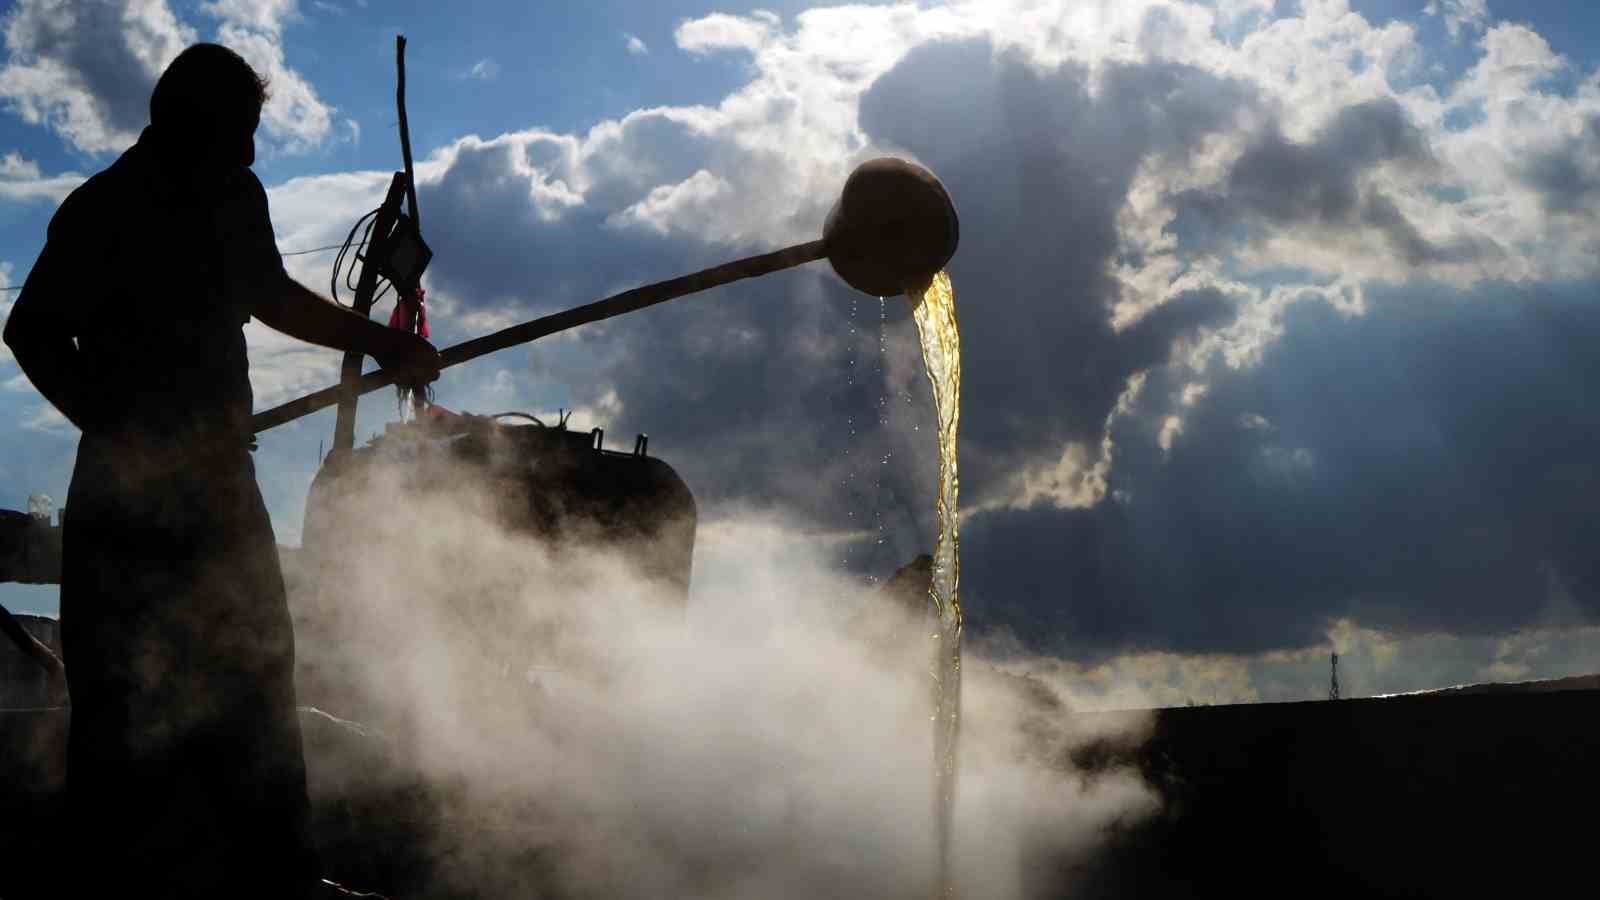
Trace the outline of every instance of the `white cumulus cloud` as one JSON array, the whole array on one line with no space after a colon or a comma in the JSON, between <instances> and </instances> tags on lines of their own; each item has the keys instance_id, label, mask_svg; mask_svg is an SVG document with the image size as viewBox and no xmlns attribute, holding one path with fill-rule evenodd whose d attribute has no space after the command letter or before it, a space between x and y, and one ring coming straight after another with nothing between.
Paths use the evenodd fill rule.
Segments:
<instances>
[{"instance_id":1,"label":"white cumulus cloud","mask_svg":"<svg viewBox=\"0 0 1600 900\"><path fill-rule=\"evenodd\" d=\"M200 5L203 11L225 21L250 29L275 33L280 32L285 24L300 19L296 0L211 0Z\"/></svg>"},{"instance_id":2,"label":"white cumulus cloud","mask_svg":"<svg viewBox=\"0 0 1600 900\"><path fill-rule=\"evenodd\" d=\"M262 127L267 137L286 153L304 152L320 145L332 132L335 109L321 100L314 88L302 75L287 64L282 33L285 25L300 18L295 0L220 0L204 7L204 11L222 20L217 32L217 41L232 48L269 79L271 95L262 114Z\"/></svg>"},{"instance_id":3,"label":"white cumulus cloud","mask_svg":"<svg viewBox=\"0 0 1600 900\"><path fill-rule=\"evenodd\" d=\"M98 0L92 4L59 0L21 0L3 20L7 60L0 72L0 103L27 123L48 126L76 149L97 154L119 151L132 143L148 119L148 98L161 71L181 50L202 38L198 27L179 18L167 0ZM221 0L201 6L201 13L219 23L213 39L234 49L272 81L272 97L263 113L263 132L271 147L294 153L319 145L329 134L333 111L302 76L286 63L282 29L299 18L294 0Z\"/></svg>"},{"instance_id":4,"label":"white cumulus cloud","mask_svg":"<svg viewBox=\"0 0 1600 900\"><path fill-rule=\"evenodd\" d=\"M84 4L68 0L21 0L3 20L8 61L0 71L0 97L7 109L31 124L44 124L78 149L93 153L117 151L131 143L147 120L149 93L161 71L182 49L197 40L197 31L177 18L165 0L110 0Z\"/></svg>"},{"instance_id":5,"label":"white cumulus cloud","mask_svg":"<svg viewBox=\"0 0 1600 900\"><path fill-rule=\"evenodd\" d=\"M780 25L781 20L776 14L765 11L757 11L749 16L740 16L721 13L715 13L702 18L685 21L675 31L675 41L680 48L690 53L703 54L720 50L740 50L753 51L760 48Z\"/></svg>"},{"instance_id":6,"label":"white cumulus cloud","mask_svg":"<svg viewBox=\"0 0 1600 900\"><path fill-rule=\"evenodd\" d=\"M1487 0L1430 0L1423 10L1426 14L1432 16L1442 16L1448 33L1452 39L1458 39L1465 30L1483 30L1491 19Z\"/></svg>"},{"instance_id":7,"label":"white cumulus cloud","mask_svg":"<svg viewBox=\"0 0 1600 900\"><path fill-rule=\"evenodd\" d=\"M14 150L0 157L0 197L12 200L45 200L58 203L84 180L84 176L71 172L49 176L43 175L37 163L26 159Z\"/></svg>"}]
</instances>

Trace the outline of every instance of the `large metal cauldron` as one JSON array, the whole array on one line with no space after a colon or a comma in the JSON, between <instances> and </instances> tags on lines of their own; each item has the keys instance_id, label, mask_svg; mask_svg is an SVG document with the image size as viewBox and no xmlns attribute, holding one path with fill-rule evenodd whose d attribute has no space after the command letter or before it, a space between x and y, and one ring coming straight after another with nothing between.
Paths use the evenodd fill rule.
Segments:
<instances>
[{"instance_id":1,"label":"large metal cauldron","mask_svg":"<svg viewBox=\"0 0 1600 900\"><path fill-rule=\"evenodd\" d=\"M349 514L368 515L372 510L344 508L345 499L369 487L378 467L402 467L406 491L393 498L398 503L459 489L466 479L491 488L500 501L498 511L501 526L554 542L569 538L603 545L634 557L641 571L672 586L679 599L686 602L692 568L696 507L690 490L669 464L648 454L647 438L640 434L629 453L603 449L604 433L598 429L588 432L536 425L508 425L491 417L442 415L411 423L390 425L384 436L351 453L329 456L313 480L308 497L302 548L333 558L364 551L372 522L352 521Z\"/></svg>"},{"instance_id":2,"label":"large metal cauldron","mask_svg":"<svg viewBox=\"0 0 1600 900\"><path fill-rule=\"evenodd\" d=\"M443 623L457 633L438 637L473 643L487 669L513 678L543 665L529 638L503 626L509 617L496 605L515 601L518 591L541 591L541 584L517 584L516 560L505 560L504 590L467 591L448 598L414 597L374 615L369 561L386 553L377 543L393 539L399 529L419 528L421 535L404 535L400 545L427 558L400 560L397 564L447 572L463 563L445 548L473 540L461 528L501 529L500 547L506 534L535 541L551 560L540 577L564 581L567 553L603 550L627 562L670 603L687 604L697 516L693 495L672 467L651 455L642 434L627 453L603 449L604 433L533 424L502 424L511 418L441 415L393 426L366 447L328 457L313 480L308 497L301 551L284 560L295 618L301 701L361 719L368 711L341 701L350 682L383 670L404 649L389 645L392 635L413 641L419 630L391 620L410 608L421 622ZM458 529L433 548L428 531ZM495 582L496 573L471 572L471 583ZM563 583L567 595L584 596Z\"/></svg>"}]
</instances>

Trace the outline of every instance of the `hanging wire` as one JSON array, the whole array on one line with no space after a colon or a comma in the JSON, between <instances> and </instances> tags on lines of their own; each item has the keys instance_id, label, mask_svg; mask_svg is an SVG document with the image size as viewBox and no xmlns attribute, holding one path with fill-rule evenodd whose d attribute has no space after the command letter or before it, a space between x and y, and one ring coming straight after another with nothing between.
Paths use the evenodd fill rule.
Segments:
<instances>
[{"instance_id":1,"label":"hanging wire","mask_svg":"<svg viewBox=\"0 0 1600 900\"><path fill-rule=\"evenodd\" d=\"M340 247L334 262L330 279L330 293L334 302L344 305L339 298L339 282L342 271L347 290L354 292L357 287L353 280L357 274L357 262L363 259L362 252L368 246L379 209L374 209L359 219L352 227L345 241ZM357 231L361 232L360 242L356 242ZM367 227L362 231L363 224Z\"/></svg>"},{"instance_id":2,"label":"hanging wire","mask_svg":"<svg viewBox=\"0 0 1600 900\"><path fill-rule=\"evenodd\" d=\"M367 226L363 233L360 241L354 248L350 266L346 269L344 282L347 290L354 291L358 290L359 274L355 263L365 259L362 253L370 244L372 231L376 223L375 218L367 222Z\"/></svg>"},{"instance_id":3,"label":"hanging wire","mask_svg":"<svg viewBox=\"0 0 1600 900\"><path fill-rule=\"evenodd\" d=\"M343 245L337 244L308 249L282 252L280 252L280 256L286 257L304 255L340 249Z\"/></svg>"},{"instance_id":4,"label":"hanging wire","mask_svg":"<svg viewBox=\"0 0 1600 900\"><path fill-rule=\"evenodd\" d=\"M351 247L348 239L344 244L335 244L299 250L281 251L279 255L283 257L301 256L337 250L346 251ZM23 285L15 285L11 286L0 287L0 293L8 293L22 290Z\"/></svg>"}]
</instances>

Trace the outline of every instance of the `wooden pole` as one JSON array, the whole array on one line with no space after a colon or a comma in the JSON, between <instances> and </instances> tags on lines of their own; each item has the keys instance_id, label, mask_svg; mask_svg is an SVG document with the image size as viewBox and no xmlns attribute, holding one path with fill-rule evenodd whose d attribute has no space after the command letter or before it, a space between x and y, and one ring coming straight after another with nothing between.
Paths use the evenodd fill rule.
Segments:
<instances>
[{"instance_id":1,"label":"wooden pole","mask_svg":"<svg viewBox=\"0 0 1600 900\"><path fill-rule=\"evenodd\" d=\"M396 99L404 171L395 174L372 231L373 238L366 248L352 310L363 316L369 316L373 305L379 266L387 251L387 239L399 215L402 193L408 205L413 226L420 232L405 96L406 79L405 58L406 38L402 35L396 35L397 90ZM353 449L355 421L359 396L367 391L357 389L364 357L362 353L351 352L344 355L332 452L347 451ZM397 294L403 296L415 288L415 284L394 284Z\"/></svg>"},{"instance_id":2,"label":"wooden pole","mask_svg":"<svg viewBox=\"0 0 1600 900\"><path fill-rule=\"evenodd\" d=\"M418 234L422 234L415 185L413 161L409 133L405 99L406 80L405 59L406 38L402 35L396 36L397 83L397 99L398 123L402 154L409 214ZM396 285L397 289L405 286Z\"/></svg>"},{"instance_id":3,"label":"wooden pole","mask_svg":"<svg viewBox=\"0 0 1600 900\"><path fill-rule=\"evenodd\" d=\"M405 58L406 38L402 35L396 35L397 86L396 97L399 135L401 146L408 206L414 231L420 237L421 229L405 98L406 83ZM427 390L410 391L410 399L416 414L421 416L430 394ZM420 275L414 281L410 276L404 284L396 283L397 302L413 293L419 286ZM401 389L400 396L403 402L408 391Z\"/></svg>"},{"instance_id":4,"label":"wooden pole","mask_svg":"<svg viewBox=\"0 0 1600 900\"><path fill-rule=\"evenodd\" d=\"M441 354L443 367L448 368L506 348L533 341L545 336L737 281L787 269L826 257L825 241L818 240L739 260L666 281L641 286L586 305L539 318L447 348ZM318 391L253 416L253 432L259 433L317 411L338 401L343 384ZM396 377L381 369L358 377L350 388L358 395L393 385Z\"/></svg>"},{"instance_id":5,"label":"wooden pole","mask_svg":"<svg viewBox=\"0 0 1600 900\"><path fill-rule=\"evenodd\" d=\"M373 305L378 273L378 263L383 257L387 237L399 212L405 178L402 173L395 173L373 227L373 238L366 248L352 310L364 317L369 316ZM366 392L358 389L364 354L352 351L345 354L341 369L341 382L335 389L338 406L332 452L348 451L353 448L358 396Z\"/></svg>"}]
</instances>

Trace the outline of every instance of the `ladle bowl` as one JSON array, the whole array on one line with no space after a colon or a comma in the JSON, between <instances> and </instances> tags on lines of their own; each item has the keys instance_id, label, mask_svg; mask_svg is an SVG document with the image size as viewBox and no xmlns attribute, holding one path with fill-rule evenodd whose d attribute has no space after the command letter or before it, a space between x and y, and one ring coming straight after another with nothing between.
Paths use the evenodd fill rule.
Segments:
<instances>
[{"instance_id":1,"label":"ladle bowl","mask_svg":"<svg viewBox=\"0 0 1600 900\"><path fill-rule=\"evenodd\" d=\"M846 180L840 197L824 221L823 238L826 254L835 272L850 286L873 296L887 297L922 288L953 258L959 239L959 223L953 203L940 180L924 167L900 159L884 157L871 160L857 167Z\"/></svg>"}]
</instances>

